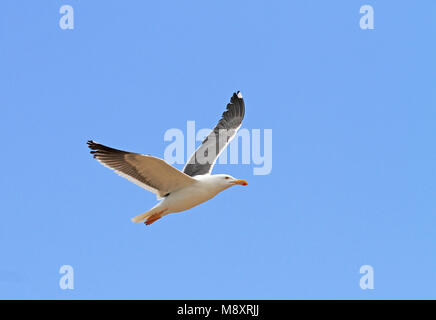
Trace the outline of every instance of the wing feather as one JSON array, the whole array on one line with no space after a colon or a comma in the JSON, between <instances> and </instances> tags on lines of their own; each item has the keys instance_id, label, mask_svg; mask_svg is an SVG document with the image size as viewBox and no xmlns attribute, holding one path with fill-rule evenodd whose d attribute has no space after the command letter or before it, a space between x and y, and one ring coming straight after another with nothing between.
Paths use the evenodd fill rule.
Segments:
<instances>
[{"instance_id":1,"label":"wing feather","mask_svg":"<svg viewBox=\"0 0 436 320\"><path fill-rule=\"evenodd\" d=\"M87 145L91 150L91 154L103 165L113 170L119 175L125 178L143 188L156 194L159 199L174 191L196 182L196 180L168 164L163 160L152 156L128 152L108 147L90 140Z\"/></svg>"},{"instance_id":2,"label":"wing feather","mask_svg":"<svg viewBox=\"0 0 436 320\"><path fill-rule=\"evenodd\" d=\"M221 153L235 136L241 125L245 114L245 104L241 94L239 91L231 97L230 102L227 106L227 110L223 113L222 117L218 123L208 136L204 140L198 149L194 153L184 167L183 172L190 176L209 174L212 170L217 159Z\"/></svg>"}]
</instances>

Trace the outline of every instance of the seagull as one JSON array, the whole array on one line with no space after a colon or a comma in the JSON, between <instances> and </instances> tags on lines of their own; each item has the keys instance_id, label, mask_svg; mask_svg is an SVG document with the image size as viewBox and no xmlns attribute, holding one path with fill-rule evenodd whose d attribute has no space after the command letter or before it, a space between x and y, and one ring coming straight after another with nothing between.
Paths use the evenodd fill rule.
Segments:
<instances>
[{"instance_id":1,"label":"seagull","mask_svg":"<svg viewBox=\"0 0 436 320\"><path fill-rule=\"evenodd\" d=\"M143 188L156 194L158 203L148 211L131 219L135 223L143 222L148 225L171 213L182 212L209 200L224 190L235 185L248 185L247 181L235 178L226 174L211 174L214 164L221 153L235 136L241 125L245 114L245 106L242 94L238 91L232 95L226 109L218 123L192 155L182 171L170 165L162 159L153 156L114 149L90 140L87 143L95 159L105 166L113 170L119 175Z\"/></svg>"}]
</instances>

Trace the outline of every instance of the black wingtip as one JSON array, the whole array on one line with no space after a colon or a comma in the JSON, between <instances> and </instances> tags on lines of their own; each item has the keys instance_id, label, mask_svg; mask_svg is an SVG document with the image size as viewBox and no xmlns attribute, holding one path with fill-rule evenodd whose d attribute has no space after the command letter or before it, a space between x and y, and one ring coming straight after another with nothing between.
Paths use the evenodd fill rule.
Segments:
<instances>
[{"instance_id":1,"label":"black wingtip","mask_svg":"<svg viewBox=\"0 0 436 320\"><path fill-rule=\"evenodd\" d=\"M231 102L237 100L242 100L243 102L243 97L241 91L237 90L239 91L234 92L231 99Z\"/></svg>"},{"instance_id":2,"label":"black wingtip","mask_svg":"<svg viewBox=\"0 0 436 320\"><path fill-rule=\"evenodd\" d=\"M234 103L243 105L244 104L244 100L241 91L238 90L237 92L234 92L230 100L230 104L231 103L235 104Z\"/></svg>"},{"instance_id":3,"label":"black wingtip","mask_svg":"<svg viewBox=\"0 0 436 320\"><path fill-rule=\"evenodd\" d=\"M112 148L106 146L96 142L92 140L88 140L87 142L88 146L91 150L90 153L94 155L95 158L100 156L104 154L123 154L128 152Z\"/></svg>"},{"instance_id":4,"label":"black wingtip","mask_svg":"<svg viewBox=\"0 0 436 320\"><path fill-rule=\"evenodd\" d=\"M229 116L233 117L235 116L239 116L243 118L245 114L245 105L244 100L240 91L239 90L236 92L234 92L230 100L230 102L227 106L226 110L222 115L223 118L227 118Z\"/></svg>"},{"instance_id":5,"label":"black wingtip","mask_svg":"<svg viewBox=\"0 0 436 320\"><path fill-rule=\"evenodd\" d=\"M97 142L96 144L96 142L92 140L88 140L87 143L88 147L93 150L95 150L97 148L98 144Z\"/></svg>"}]
</instances>

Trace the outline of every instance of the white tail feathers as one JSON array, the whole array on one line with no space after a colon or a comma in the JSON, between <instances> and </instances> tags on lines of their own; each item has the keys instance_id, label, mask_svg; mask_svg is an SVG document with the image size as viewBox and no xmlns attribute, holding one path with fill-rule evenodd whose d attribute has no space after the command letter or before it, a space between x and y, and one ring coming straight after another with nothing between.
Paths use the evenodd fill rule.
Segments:
<instances>
[{"instance_id":1,"label":"white tail feathers","mask_svg":"<svg viewBox=\"0 0 436 320\"><path fill-rule=\"evenodd\" d=\"M145 213L139 215L132 218L131 217L131 221L135 222L136 223L142 222L146 220L146 218L150 216L149 212L145 212Z\"/></svg>"},{"instance_id":2,"label":"white tail feathers","mask_svg":"<svg viewBox=\"0 0 436 320\"><path fill-rule=\"evenodd\" d=\"M156 213L162 212L162 213L166 210L159 207L158 208L159 203L158 205L154 207L148 211L135 217L131 218L131 221L137 223L146 221L149 217Z\"/></svg>"}]
</instances>

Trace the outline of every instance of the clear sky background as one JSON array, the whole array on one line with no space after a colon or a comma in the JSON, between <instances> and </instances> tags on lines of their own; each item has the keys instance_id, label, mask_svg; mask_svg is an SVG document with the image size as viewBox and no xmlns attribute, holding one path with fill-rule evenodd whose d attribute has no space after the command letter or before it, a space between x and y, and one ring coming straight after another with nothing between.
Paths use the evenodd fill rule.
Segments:
<instances>
[{"instance_id":1,"label":"clear sky background","mask_svg":"<svg viewBox=\"0 0 436 320\"><path fill-rule=\"evenodd\" d=\"M0 136L1 146L0 215L0 298L109 299L279 299L326 298L331 299L436 298L436 172L435 123L436 89L435 1L306 1L11 1L0 1ZM187 120L196 120L197 129L215 126L233 91L242 90L246 104L245 129L273 129L273 168L270 175L253 176L254 164L217 165L214 173L227 173L249 181L248 187L234 187L186 213L170 215L148 227L130 222L130 218L154 206L155 196L104 168L91 157L85 141L92 139L117 148L162 157L167 144L162 137L169 128L185 129ZM368 3L375 9L375 30L361 30L359 8ZM74 269L75 290L59 289L59 267L70 264ZM59 8L66 3L74 7L74 30L61 30ZM361 290L359 267L367 264L374 268L374 290Z\"/></svg>"}]
</instances>

